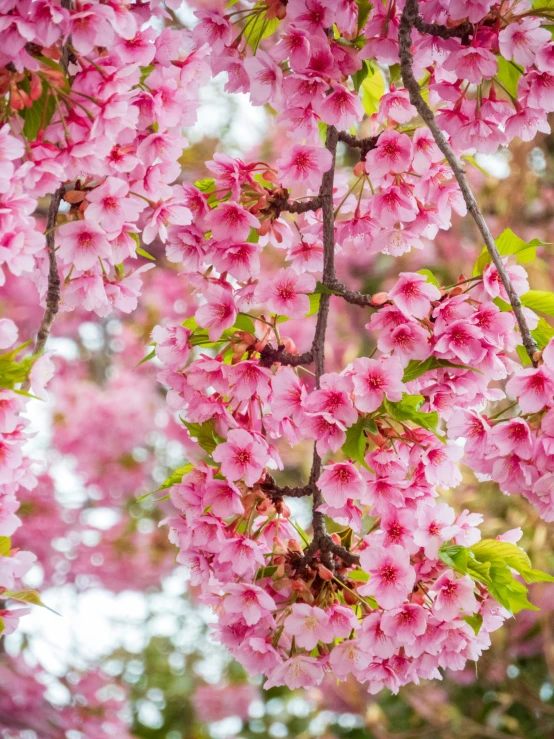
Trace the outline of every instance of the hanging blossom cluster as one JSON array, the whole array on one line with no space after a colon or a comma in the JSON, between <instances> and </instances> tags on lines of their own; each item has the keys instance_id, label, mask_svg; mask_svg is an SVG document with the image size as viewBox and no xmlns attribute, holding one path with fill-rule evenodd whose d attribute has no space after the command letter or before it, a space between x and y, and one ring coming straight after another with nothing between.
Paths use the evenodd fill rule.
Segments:
<instances>
[{"instance_id":1,"label":"hanging blossom cluster","mask_svg":"<svg viewBox=\"0 0 554 739\"><path fill-rule=\"evenodd\" d=\"M210 45L212 72L227 71L229 92L248 92L253 105L271 104L290 140L275 163L247 162L218 153L206 166L213 176L184 188L194 223L169 227L166 245L167 260L182 264L198 297L198 309L184 322L157 327L152 334L169 403L208 458L177 470L165 486L178 513L168 520L179 557L220 619L213 631L250 673L267 676L266 687L318 685L329 670L340 680L352 674L373 693L441 675L440 668L459 670L490 646L489 634L509 616L531 606L524 584L553 578L534 569L517 543L522 532L510 530L494 541L480 538L481 514L456 511L438 496L461 482L461 458L483 479L494 479L506 493L523 493L547 520L552 509L552 459L548 440L554 397L553 330L533 309L544 310L544 294L531 289L521 261L532 259L539 242L525 243L509 230L494 242L479 211L457 157L493 151L516 136L528 140L547 126L554 69L547 11L532 12L527 5L453 2L445 6L408 0L405 5L292 0L245 8L199 10L195 38ZM431 272L401 273L391 289L370 297L337 281L334 259L338 251L400 255L450 226L452 211L473 216L486 244L471 277L443 287ZM343 300L367 311L377 354L356 359L339 371L325 372L325 340L330 305ZM313 441L313 462L306 483L284 485L300 472L284 470L283 450ZM335 175L338 143L360 151L351 186ZM288 318L315 323L311 347L302 353L286 331ZM305 532L291 514L286 498L312 498L312 533ZM283 249L282 268L267 275L265 249ZM513 402L489 416L486 408L509 397ZM351 131L368 114L364 138Z\"/></svg>"},{"instance_id":2,"label":"hanging blossom cluster","mask_svg":"<svg viewBox=\"0 0 554 739\"><path fill-rule=\"evenodd\" d=\"M207 601L219 614L218 636L251 673L267 675L266 685L317 685L329 669L341 679L352 673L373 692L440 675L439 668L459 669L489 646L489 633L511 614L530 606L523 582L553 579L533 569L512 531L497 540L481 540L481 515L455 511L437 497L460 482L460 456L480 475L492 476L507 493L522 492L548 517L550 508L550 450L535 432L549 433L549 407L554 404L552 329L531 310L545 305L517 261L537 249L508 232L494 243L456 157L494 151L517 136L529 141L538 130L547 131L546 112L553 110L554 48L548 28L552 13L520 3L469 2L384 4L306 0L202 4L192 33L164 26L176 3L0 2L1 22L7 41L2 53L3 125L0 142L1 257L13 274L31 276L46 307L34 351L40 353L58 309L82 306L99 314L136 309L143 270L128 266L155 238L165 245L167 260L181 265L199 299L187 321L155 327L153 339L169 401L207 457L176 472L165 486L178 513L170 519L171 535ZM248 93L253 105L270 105L290 139L275 162L245 162L219 153L206 165L212 176L193 184L177 184L184 127L193 122L198 86L225 71L227 91ZM431 273L402 273L390 291L369 296L341 284L335 274L335 252L403 254L450 226L452 211L473 216L487 246L469 279L443 287ZM325 342L330 306L343 300L366 310L379 353L326 373ZM306 484L280 485L284 449L312 443L314 457ZM314 325L312 346L302 353L286 333L286 319L311 320ZM312 498L312 532L307 534L291 516L286 498ZM338 143L361 153L351 177L336 176ZM283 249L284 263L274 274L266 266L271 249ZM39 197L51 195L46 225L35 220ZM502 401L507 394L519 402L486 416L486 403ZM17 557L6 543L4 559L13 565ZM338 524L328 533L326 517ZM353 133L360 122L367 136Z\"/></svg>"},{"instance_id":3,"label":"hanging blossom cluster","mask_svg":"<svg viewBox=\"0 0 554 739\"><path fill-rule=\"evenodd\" d=\"M90 3L44 0L19 2L8 0L0 3L0 28L3 35L0 68L0 285L10 276L28 278L35 286L44 314L31 355L29 342L14 349L18 332L11 319L2 319L0 350L11 350L0 357L1 433L0 475L1 499L0 596L17 600L39 602L38 595L25 591L20 581L36 557L13 548L9 537L19 525L17 489L36 487L32 464L22 453L27 422L21 418L30 384L34 396L42 397L44 385L52 373L52 361L42 352L56 312L80 307L104 316L114 309L128 313L136 308L144 272L154 265L137 266L137 257L152 259L140 244L149 245L158 235L163 239L169 224L190 224L193 215L185 205L183 189L175 183L180 173L179 159L187 143L181 129L195 122L198 88L210 75L205 59L209 47L197 44L189 31L173 27L171 11L175 3ZM2 612L6 630L17 622L17 611ZM45 220L43 197L51 198Z\"/></svg>"}]
</instances>

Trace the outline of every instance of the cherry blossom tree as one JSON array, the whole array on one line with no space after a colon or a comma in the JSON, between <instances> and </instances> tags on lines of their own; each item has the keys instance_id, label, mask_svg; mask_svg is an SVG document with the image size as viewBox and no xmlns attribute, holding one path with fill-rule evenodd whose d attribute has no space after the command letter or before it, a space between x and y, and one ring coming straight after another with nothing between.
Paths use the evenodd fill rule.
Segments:
<instances>
[{"instance_id":1,"label":"cherry blossom tree","mask_svg":"<svg viewBox=\"0 0 554 739\"><path fill-rule=\"evenodd\" d=\"M43 486L23 448L27 422L22 414L30 394L43 399L50 379L60 417L57 445L80 460L89 483L109 498L115 487L104 471L110 464L121 473L116 497L132 493L133 473L113 461L113 446L134 443L145 420L139 382L129 372L101 391L68 386L45 348L58 312L92 311L102 318L140 311L141 288L155 266L146 247L158 245L183 274L190 293L183 316L166 309L151 335L156 366L189 459L161 484L175 510L164 521L203 603L212 606L220 619L213 632L250 674L266 677L265 688L319 686L329 671L341 681L352 675L373 694L461 670L490 647L490 634L512 615L532 607L525 584L554 580L531 564L514 529L482 540L481 516L440 499L462 482L461 463L508 495L524 496L547 523L554 519L554 331L543 316L554 314L552 293L532 288L525 266L545 244L505 229L495 239L471 189L466 168L518 137L526 142L549 130L547 114L553 110L554 59L549 7L517 3L371 3L300 0L200 4L192 32L175 23L179 3L6 2L0 8L7 43L1 53L0 212L6 281L31 280L43 313L28 342L18 344L17 310L0 323L2 396L0 476L2 525L0 581L4 601L41 604L39 594L20 585L36 556L11 544L19 524L17 491ZM275 146L266 163L215 153L201 179L179 181L186 128L194 123L199 88L221 72L227 73L226 89L276 113ZM379 254L399 257L417 248L425 253L439 233L451 229L453 214L472 218L484 247L455 283L442 284L430 265L416 273L398 269L390 288L368 295L338 277L341 261L353 254L365 274ZM328 329L334 313L350 306L361 312L377 349L333 364ZM310 532L291 513L294 502L311 500ZM300 454L313 460L304 480L285 467ZM5 633L15 629L23 608L4 612ZM75 419L106 440L89 442ZM49 197L45 222L40 217L41 199Z\"/></svg>"}]
</instances>

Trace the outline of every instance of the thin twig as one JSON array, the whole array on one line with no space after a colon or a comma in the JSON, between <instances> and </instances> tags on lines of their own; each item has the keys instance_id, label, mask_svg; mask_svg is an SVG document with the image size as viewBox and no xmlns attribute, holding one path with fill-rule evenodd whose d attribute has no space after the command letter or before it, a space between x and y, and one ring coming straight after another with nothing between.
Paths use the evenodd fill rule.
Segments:
<instances>
[{"instance_id":1,"label":"thin twig","mask_svg":"<svg viewBox=\"0 0 554 739\"><path fill-rule=\"evenodd\" d=\"M527 323L520 298L515 291L503 261L487 224L479 208L463 169L439 127L431 110L421 95L420 87L413 73L413 59L411 51L411 31L419 22L418 0L406 0L399 27L400 64L403 83L409 94L410 100L430 130L438 146L451 168L462 193L467 209L477 226L504 286L519 327L523 344L532 362L536 367L538 348Z\"/></svg>"},{"instance_id":2,"label":"thin twig","mask_svg":"<svg viewBox=\"0 0 554 739\"><path fill-rule=\"evenodd\" d=\"M380 134L375 136L360 138L346 132L340 132L338 135L338 139L352 148L360 148L360 159L365 160L368 152L376 148Z\"/></svg>"},{"instance_id":3,"label":"thin twig","mask_svg":"<svg viewBox=\"0 0 554 739\"><path fill-rule=\"evenodd\" d=\"M49 262L48 285L46 297L46 307L37 335L34 348L35 355L43 350L49 335L55 318L58 311L61 294L61 284L57 264L55 250L55 226L60 203L66 188L62 184L51 197L48 213L46 231L46 240Z\"/></svg>"}]
</instances>

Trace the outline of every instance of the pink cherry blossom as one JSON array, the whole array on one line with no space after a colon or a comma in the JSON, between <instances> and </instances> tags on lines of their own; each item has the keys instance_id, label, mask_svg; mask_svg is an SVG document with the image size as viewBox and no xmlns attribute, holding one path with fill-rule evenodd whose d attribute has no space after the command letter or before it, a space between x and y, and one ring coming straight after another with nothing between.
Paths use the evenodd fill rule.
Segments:
<instances>
[{"instance_id":1,"label":"pink cherry blossom","mask_svg":"<svg viewBox=\"0 0 554 739\"><path fill-rule=\"evenodd\" d=\"M313 607L306 604L293 604L291 612L284 621L284 625L286 633L295 637L296 642L299 646L311 651L317 644L320 640L324 643L331 641L333 637L329 619L325 611L318 607Z\"/></svg>"},{"instance_id":2,"label":"pink cherry blossom","mask_svg":"<svg viewBox=\"0 0 554 739\"><path fill-rule=\"evenodd\" d=\"M257 291L258 299L266 304L271 312L280 315L284 315L290 318L301 318L309 312L310 306L308 295L315 290L316 282L312 276L307 274L297 274L292 268L280 269L273 279L265 279L258 287Z\"/></svg>"},{"instance_id":3,"label":"pink cherry blossom","mask_svg":"<svg viewBox=\"0 0 554 739\"><path fill-rule=\"evenodd\" d=\"M222 286L216 285L211 285L206 290L204 294L207 302L196 311L195 318L199 325L208 329L208 334L211 341L217 341L221 336L224 330L229 328L234 324L237 314L237 308L231 292Z\"/></svg>"},{"instance_id":4,"label":"pink cherry blossom","mask_svg":"<svg viewBox=\"0 0 554 739\"><path fill-rule=\"evenodd\" d=\"M431 307L431 302L440 299L440 292L436 286L428 282L426 276L415 273L400 273L400 277L392 289L388 291L388 294L398 308L408 317L425 318L428 314Z\"/></svg>"},{"instance_id":5,"label":"pink cherry blossom","mask_svg":"<svg viewBox=\"0 0 554 739\"><path fill-rule=\"evenodd\" d=\"M361 498L365 491L365 484L362 477L352 463L348 462L342 462L328 465L324 467L324 470L317 483L327 503L336 508L343 506L349 498Z\"/></svg>"},{"instance_id":6,"label":"pink cherry blossom","mask_svg":"<svg viewBox=\"0 0 554 739\"><path fill-rule=\"evenodd\" d=\"M470 615L476 612L478 607L474 592L474 583L468 575L456 577L452 570L446 570L437 580L429 590L436 595L433 604L433 613L439 620L450 621L463 615Z\"/></svg>"},{"instance_id":7,"label":"pink cherry blossom","mask_svg":"<svg viewBox=\"0 0 554 739\"><path fill-rule=\"evenodd\" d=\"M523 413L535 413L541 410L546 406L552 404L554 396L554 378L553 373L547 366L543 366L536 369L532 368L519 370L511 378L506 385L506 392L512 397L517 398L520 407Z\"/></svg>"},{"instance_id":8,"label":"pink cherry blossom","mask_svg":"<svg viewBox=\"0 0 554 739\"><path fill-rule=\"evenodd\" d=\"M332 157L327 149L319 147L295 145L277 163L283 185L287 187L305 187L315 191L319 188L322 175L332 166Z\"/></svg>"},{"instance_id":9,"label":"pink cherry blossom","mask_svg":"<svg viewBox=\"0 0 554 739\"><path fill-rule=\"evenodd\" d=\"M244 478L247 485L252 486L259 478L269 458L268 452L261 443L254 438L248 431L241 429L234 429L229 432L227 441L217 446L213 453L214 460L220 463L223 474L232 481Z\"/></svg>"},{"instance_id":10,"label":"pink cherry blossom","mask_svg":"<svg viewBox=\"0 0 554 739\"><path fill-rule=\"evenodd\" d=\"M356 408L361 411L367 413L375 411L381 404L384 397L393 402L401 400L404 386L402 382L403 372L402 364L395 358L376 360L365 358L355 359L352 365L351 375L354 386L354 403Z\"/></svg>"},{"instance_id":11,"label":"pink cherry blossom","mask_svg":"<svg viewBox=\"0 0 554 739\"><path fill-rule=\"evenodd\" d=\"M89 221L76 221L65 224L58 229L59 251L59 256L66 262L74 265L76 269L87 270L98 264L99 259L111 260L111 248L104 230L96 224Z\"/></svg>"},{"instance_id":12,"label":"pink cherry blossom","mask_svg":"<svg viewBox=\"0 0 554 739\"><path fill-rule=\"evenodd\" d=\"M207 224L211 229L214 237L218 239L227 239L235 241L241 241L246 240L249 235L252 228L258 228L260 224L259 220L243 207L235 203L222 203L217 207L212 210L207 219Z\"/></svg>"},{"instance_id":13,"label":"pink cherry blossom","mask_svg":"<svg viewBox=\"0 0 554 739\"><path fill-rule=\"evenodd\" d=\"M387 609L395 608L401 605L413 588L415 581L415 572L409 561L409 553L397 544L386 549L379 546L370 547L362 552L360 556L362 568L370 574L370 580L359 589L360 594L373 596L381 607Z\"/></svg>"},{"instance_id":14,"label":"pink cherry blossom","mask_svg":"<svg viewBox=\"0 0 554 739\"><path fill-rule=\"evenodd\" d=\"M223 608L226 614L239 614L242 619L249 625L256 624L271 611L275 609L275 602L271 596L266 593L263 589L253 584L241 583L229 584L226 587L227 594L223 601Z\"/></svg>"}]
</instances>

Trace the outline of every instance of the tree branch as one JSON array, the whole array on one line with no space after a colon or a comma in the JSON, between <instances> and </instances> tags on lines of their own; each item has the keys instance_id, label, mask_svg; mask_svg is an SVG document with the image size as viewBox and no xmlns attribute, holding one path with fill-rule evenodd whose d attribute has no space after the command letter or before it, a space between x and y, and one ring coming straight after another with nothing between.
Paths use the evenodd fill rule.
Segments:
<instances>
[{"instance_id":1,"label":"tree branch","mask_svg":"<svg viewBox=\"0 0 554 739\"><path fill-rule=\"evenodd\" d=\"M479 208L463 169L439 127L431 110L422 97L419 85L413 74L411 46L411 29L419 23L418 0L406 0L399 27L400 64L403 82L409 93L410 100L430 130L438 146L451 168L461 191L468 210L477 226L504 286L517 321L524 346L532 362L536 367L538 347L532 335L526 320L520 298L516 293L488 226Z\"/></svg>"},{"instance_id":2,"label":"tree branch","mask_svg":"<svg viewBox=\"0 0 554 739\"><path fill-rule=\"evenodd\" d=\"M343 298L346 302L360 306L378 307L373 302L373 296L371 295L349 289L343 284L335 280L326 286L328 286L333 290L333 294Z\"/></svg>"},{"instance_id":3,"label":"tree branch","mask_svg":"<svg viewBox=\"0 0 554 739\"><path fill-rule=\"evenodd\" d=\"M61 284L57 264L55 250L55 227L60 203L66 188L62 184L51 197L46 224L46 240L49 262L48 285L46 297L46 307L37 335L34 348L35 355L43 350L51 330L55 318L58 311L61 294Z\"/></svg>"},{"instance_id":4,"label":"tree branch","mask_svg":"<svg viewBox=\"0 0 554 739\"><path fill-rule=\"evenodd\" d=\"M338 135L338 139L352 148L360 148L360 159L365 160L367 153L376 147L380 134L371 137L359 138L346 132L340 132Z\"/></svg>"},{"instance_id":5,"label":"tree branch","mask_svg":"<svg viewBox=\"0 0 554 739\"><path fill-rule=\"evenodd\" d=\"M418 15L414 22L414 26L421 34L427 34L439 37L443 39L449 39L457 37L462 38L472 33L473 29L472 24L466 21L456 26L448 27L440 24L428 23L425 21Z\"/></svg>"}]
</instances>

